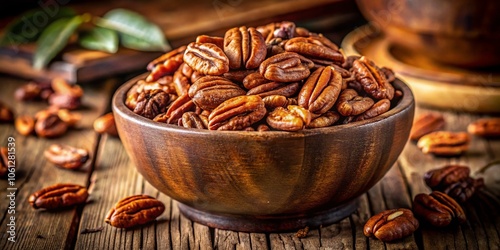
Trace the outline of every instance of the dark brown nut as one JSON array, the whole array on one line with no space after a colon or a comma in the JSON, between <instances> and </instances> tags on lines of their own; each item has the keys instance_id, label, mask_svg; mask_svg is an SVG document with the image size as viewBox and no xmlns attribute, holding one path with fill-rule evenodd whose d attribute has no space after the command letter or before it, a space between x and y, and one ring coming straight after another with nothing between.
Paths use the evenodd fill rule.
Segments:
<instances>
[{"instance_id":1,"label":"dark brown nut","mask_svg":"<svg viewBox=\"0 0 500 250\"><path fill-rule=\"evenodd\" d=\"M242 26L243 27L229 29L225 34L224 41L224 51L229 61L229 67L232 69L237 69L242 68L251 69L258 68L260 64L266 57L267 50L264 38L261 33L254 28L249 28Z\"/></svg>"},{"instance_id":2,"label":"dark brown nut","mask_svg":"<svg viewBox=\"0 0 500 250\"><path fill-rule=\"evenodd\" d=\"M188 95L189 94L184 94L176 99L176 100L172 102L166 113L158 115L154 120L156 121L163 122L170 124L177 124L179 119L181 119L183 114L194 109L195 105L193 101Z\"/></svg>"},{"instance_id":3,"label":"dark brown nut","mask_svg":"<svg viewBox=\"0 0 500 250\"><path fill-rule=\"evenodd\" d=\"M411 210L403 208L393 209L384 211L378 214L373 216L365 223L364 228L364 235L368 237L373 236L384 242L388 242L396 240L401 239L410 235L417 230L419 226L419 222L414 216Z\"/></svg>"},{"instance_id":4,"label":"dark brown nut","mask_svg":"<svg viewBox=\"0 0 500 250\"><path fill-rule=\"evenodd\" d=\"M353 64L354 61L360 59L361 57L362 56L350 55L352 56L347 56L344 63L342 65L343 68L347 70L350 70L352 68Z\"/></svg>"},{"instance_id":5,"label":"dark brown nut","mask_svg":"<svg viewBox=\"0 0 500 250\"><path fill-rule=\"evenodd\" d=\"M177 70L174 74L173 77L174 85L176 92L177 96L180 96L185 94L189 92L188 91L191 85L190 78L186 77L182 72L181 70Z\"/></svg>"},{"instance_id":6,"label":"dark brown nut","mask_svg":"<svg viewBox=\"0 0 500 250\"><path fill-rule=\"evenodd\" d=\"M78 113L69 111L68 109L59 109L57 112L57 114L61 120L67 124L68 126L73 127L82 119L82 115Z\"/></svg>"},{"instance_id":7,"label":"dark brown nut","mask_svg":"<svg viewBox=\"0 0 500 250\"><path fill-rule=\"evenodd\" d=\"M123 199L116 203L112 209L108 213L105 218L105 222L109 224L114 227L121 228L130 228L136 226L142 225L153 221L164 212L165 206L162 202L150 196L146 195L134 195Z\"/></svg>"},{"instance_id":8,"label":"dark brown nut","mask_svg":"<svg viewBox=\"0 0 500 250\"><path fill-rule=\"evenodd\" d=\"M299 87L300 87L298 82L291 83L269 82L253 88L249 90L248 89L247 95L258 95L263 98L270 95L282 95L286 97L290 97L295 96L298 91L299 91Z\"/></svg>"},{"instance_id":9,"label":"dark brown nut","mask_svg":"<svg viewBox=\"0 0 500 250\"><path fill-rule=\"evenodd\" d=\"M259 67L259 73L269 80L279 82L296 82L305 79L310 75L310 71L308 67L304 65L300 59L300 57L297 53L289 52L285 52L280 54L275 55L264 60Z\"/></svg>"},{"instance_id":10,"label":"dark brown nut","mask_svg":"<svg viewBox=\"0 0 500 250\"><path fill-rule=\"evenodd\" d=\"M18 116L15 120L15 128L19 134L26 136L32 134L34 130L35 121L32 116L26 115L20 115L22 116Z\"/></svg>"},{"instance_id":11,"label":"dark brown nut","mask_svg":"<svg viewBox=\"0 0 500 250\"><path fill-rule=\"evenodd\" d=\"M388 80L387 80L385 75L374 63L363 56L359 59L354 61L352 68L356 79L363 87L364 91L376 99L382 99L386 98L390 100L394 97L394 88Z\"/></svg>"},{"instance_id":12,"label":"dark brown nut","mask_svg":"<svg viewBox=\"0 0 500 250\"><path fill-rule=\"evenodd\" d=\"M78 85L76 84L72 84L68 83L65 79L61 78L54 78L51 83L52 88L56 94L67 95L79 98L83 96L83 92L82 88Z\"/></svg>"},{"instance_id":13,"label":"dark brown nut","mask_svg":"<svg viewBox=\"0 0 500 250\"><path fill-rule=\"evenodd\" d=\"M195 43L193 42L188 45L184 54L183 60L187 64L194 70L199 72L205 75L221 75L229 71L229 60L222 49L211 43Z\"/></svg>"},{"instance_id":14,"label":"dark brown nut","mask_svg":"<svg viewBox=\"0 0 500 250\"><path fill-rule=\"evenodd\" d=\"M414 213L419 217L423 219L427 222L434 226L439 227L444 227L449 225L455 222L460 223L464 223L466 220L466 216L463 210L459 204L452 198L446 194L439 191L433 191L430 195L421 193L415 196L413 206Z\"/></svg>"},{"instance_id":15,"label":"dark brown nut","mask_svg":"<svg viewBox=\"0 0 500 250\"><path fill-rule=\"evenodd\" d=\"M81 97L75 96L76 95L67 94L53 93L55 94L51 94L48 100L48 103L53 106L60 107L58 108L73 110L78 109L81 105Z\"/></svg>"},{"instance_id":16,"label":"dark brown nut","mask_svg":"<svg viewBox=\"0 0 500 250\"><path fill-rule=\"evenodd\" d=\"M136 105L133 112L147 118L152 119L156 116L166 111L170 102L170 96L162 90L156 89L154 90L145 90L138 96Z\"/></svg>"},{"instance_id":17,"label":"dark brown nut","mask_svg":"<svg viewBox=\"0 0 500 250\"><path fill-rule=\"evenodd\" d=\"M52 163L59 167L69 169L77 169L81 167L86 163L89 158L89 153L86 149L76 148L71 146L58 144L51 144L48 149L44 151L44 155L47 160Z\"/></svg>"},{"instance_id":18,"label":"dark brown nut","mask_svg":"<svg viewBox=\"0 0 500 250\"><path fill-rule=\"evenodd\" d=\"M40 85L35 82L30 82L16 89L14 95L16 99L16 100L23 101L29 101L39 99L42 90L40 86Z\"/></svg>"},{"instance_id":19,"label":"dark brown nut","mask_svg":"<svg viewBox=\"0 0 500 250\"><path fill-rule=\"evenodd\" d=\"M304 56L310 59L314 59L327 60L339 65L343 64L345 60L344 55L330 45L334 43L329 42L328 45L329 46L325 45L325 41L320 41L327 39L323 37L321 39L317 37L311 36L313 37L297 37L289 39L284 45L285 51L290 52L295 52Z\"/></svg>"},{"instance_id":20,"label":"dark brown nut","mask_svg":"<svg viewBox=\"0 0 500 250\"><path fill-rule=\"evenodd\" d=\"M189 96L197 106L205 110L213 110L222 103L227 100L237 96L245 95L246 91L241 88L236 84L230 81L223 77L215 76L204 76L199 79L190 87L188 92Z\"/></svg>"},{"instance_id":21,"label":"dark brown nut","mask_svg":"<svg viewBox=\"0 0 500 250\"><path fill-rule=\"evenodd\" d=\"M421 114L416 117L411 130L410 135L410 139L417 141L423 136L432 132L442 130L446 124L443 115L438 113L431 112L427 112Z\"/></svg>"},{"instance_id":22,"label":"dark brown nut","mask_svg":"<svg viewBox=\"0 0 500 250\"><path fill-rule=\"evenodd\" d=\"M182 126L187 128L191 128L206 129L207 127L205 126L206 124L200 116L194 112L190 111L189 112L185 112L182 116L181 120L182 122Z\"/></svg>"},{"instance_id":23,"label":"dark brown nut","mask_svg":"<svg viewBox=\"0 0 500 250\"><path fill-rule=\"evenodd\" d=\"M8 164L9 166L8 153L8 148L6 147L0 147L0 177L6 177L9 171Z\"/></svg>"},{"instance_id":24,"label":"dark brown nut","mask_svg":"<svg viewBox=\"0 0 500 250\"><path fill-rule=\"evenodd\" d=\"M32 207L36 209L40 208L44 208L50 210L55 209L59 209L81 204L85 203L88 197L88 192L86 188L82 186L74 184L55 184L55 185L44 188L34 193L30 196L28 200Z\"/></svg>"},{"instance_id":25,"label":"dark brown nut","mask_svg":"<svg viewBox=\"0 0 500 250\"><path fill-rule=\"evenodd\" d=\"M382 114L386 112L390 109L391 104L390 100L386 99L382 99L377 102L369 109L358 116L357 116L355 120L358 121L369 119L377 116Z\"/></svg>"},{"instance_id":26,"label":"dark brown nut","mask_svg":"<svg viewBox=\"0 0 500 250\"><path fill-rule=\"evenodd\" d=\"M366 111L372 107L374 103L373 99L367 97L363 97L359 96L357 92L353 89L344 89L341 93L337 101L336 106L337 110L341 115L346 116L354 116L359 115Z\"/></svg>"},{"instance_id":27,"label":"dark brown nut","mask_svg":"<svg viewBox=\"0 0 500 250\"><path fill-rule=\"evenodd\" d=\"M448 165L443 167L429 171L424 174L424 180L427 185L433 190L443 191L447 187L455 183L459 182L468 178L470 174L470 168L465 166L455 165Z\"/></svg>"},{"instance_id":28,"label":"dark brown nut","mask_svg":"<svg viewBox=\"0 0 500 250\"><path fill-rule=\"evenodd\" d=\"M265 104L266 109L271 110L273 110L278 107L285 107L288 105L289 105L293 104L291 100L285 96L281 95L269 95L262 98Z\"/></svg>"},{"instance_id":29,"label":"dark brown nut","mask_svg":"<svg viewBox=\"0 0 500 250\"><path fill-rule=\"evenodd\" d=\"M310 124L312 117L311 113L306 109L300 106L296 105L288 105L287 108L278 107L268 114L266 120L270 127L280 130L289 131L297 131L302 129Z\"/></svg>"},{"instance_id":30,"label":"dark brown nut","mask_svg":"<svg viewBox=\"0 0 500 250\"><path fill-rule=\"evenodd\" d=\"M484 186L484 181L482 178L476 179L469 177L464 180L459 181L448 186L443 192L454 199L458 202L460 203L464 203L468 200L475 194L476 190Z\"/></svg>"},{"instance_id":31,"label":"dark brown nut","mask_svg":"<svg viewBox=\"0 0 500 250\"><path fill-rule=\"evenodd\" d=\"M381 69L380 67L380 70L385 76L388 82L393 82L396 78L394 71L391 69L386 67L382 67Z\"/></svg>"},{"instance_id":32,"label":"dark brown nut","mask_svg":"<svg viewBox=\"0 0 500 250\"><path fill-rule=\"evenodd\" d=\"M295 23L286 21L282 21L284 22L270 23L256 28L263 36L265 39L266 43L268 43L273 40L277 38L284 40L286 40L294 37L297 29L295 25ZM300 34L306 33L305 32L303 28L301 31L300 29Z\"/></svg>"},{"instance_id":33,"label":"dark brown nut","mask_svg":"<svg viewBox=\"0 0 500 250\"><path fill-rule=\"evenodd\" d=\"M113 136L118 136L118 134L113 113L111 113L111 112L99 117L94 121L93 125L94 131L98 132L96 133L105 134L103 133L109 134Z\"/></svg>"},{"instance_id":34,"label":"dark brown nut","mask_svg":"<svg viewBox=\"0 0 500 250\"><path fill-rule=\"evenodd\" d=\"M327 127L332 125L340 119L340 115L337 112L333 111L327 111L320 116L312 120L310 124L306 127L309 128L316 128Z\"/></svg>"},{"instance_id":35,"label":"dark brown nut","mask_svg":"<svg viewBox=\"0 0 500 250\"><path fill-rule=\"evenodd\" d=\"M10 107L1 102L0 103L0 122L10 122L14 121L14 116L13 112Z\"/></svg>"},{"instance_id":36,"label":"dark brown nut","mask_svg":"<svg viewBox=\"0 0 500 250\"><path fill-rule=\"evenodd\" d=\"M265 105L261 97L254 95L244 95L242 96L238 96L225 101L210 113L209 120L209 130L241 130L261 120L266 114L266 110Z\"/></svg>"},{"instance_id":37,"label":"dark brown nut","mask_svg":"<svg viewBox=\"0 0 500 250\"><path fill-rule=\"evenodd\" d=\"M467 128L468 132L474 135L490 138L488 137L500 137L500 118L482 118L484 119L479 119L469 124Z\"/></svg>"},{"instance_id":38,"label":"dark brown nut","mask_svg":"<svg viewBox=\"0 0 500 250\"><path fill-rule=\"evenodd\" d=\"M298 95L298 104L315 114L323 114L332 108L337 100L341 91L342 85L342 75L332 67L328 66L319 68L313 73L310 76L302 87Z\"/></svg>"},{"instance_id":39,"label":"dark brown nut","mask_svg":"<svg viewBox=\"0 0 500 250\"><path fill-rule=\"evenodd\" d=\"M223 74L223 78L224 77L231 81L239 83L242 83L245 78L249 75L253 73L256 73L256 69L242 69L240 70L233 70Z\"/></svg>"},{"instance_id":40,"label":"dark brown nut","mask_svg":"<svg viewBox=\"0 0 500 250\"><path fill-rule=\"evenodd\" d=\"M262 75L258 72L254 72L246 76L243 80L243 86L248 90L259 86L263 84L271 82L271 81L267 79Z\"/></svg>"},{"instance_id":41,"label":"dark brown nut","mask_svg":"<svg viewBox=\"0 0 500 250\"><path fill-rule=\"evenodd\" d=\"M51 138L60 136L66 133L68 126L65 122L60 119L57 113L49 111L45 111L43 112L39 112L36 118L34 129L37 135L41 137Z\"/></svg>"},{"instance_id":42,"label":"dark brown nut","mask_svg":"<svg viewBox=\"0 0 500 250\"><path fill-rule=\"evenodd\" d=\"M470 135L466 132L436 131L425 135L418 140L417 145L425 154L429 153L433 154L437 156L454 156L462 154L468 150L470 139Z\"/></svg>"},{"instance_id":43,"label":"dark brown nut","mask_svg":"<svg viewBox=\"0 0 500 250\"><path fill-rule=\"evenodd\" d=\"M214 44L218 47L222 49L224 49L224 39L223 37L219 37L204 35L198 35L195 41L197 43L210 43Z\"/></svg>"},{"instance_id":44,"label":"dark brown nut","mask_svg":"<svg viewBox=\"0 0 500 250\"><path fill-rule=\"evenodd\" d=\"M165 75L170 74L176 71L179 66L183 63L183 55L186 49L186 46L182 46L178 48L168 52L164 54L150 62L147 66L147 70L151 71L151 74L147 77L150 78L146 81L150 82L155 81Z\"/></svg>"}]
</instances>

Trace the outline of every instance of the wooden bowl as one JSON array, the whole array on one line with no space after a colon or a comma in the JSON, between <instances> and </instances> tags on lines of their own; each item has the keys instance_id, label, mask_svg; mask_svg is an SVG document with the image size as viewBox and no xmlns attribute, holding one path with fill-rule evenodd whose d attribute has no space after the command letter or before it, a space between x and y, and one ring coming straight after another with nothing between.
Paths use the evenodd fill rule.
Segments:
<instances>
[{"instance_id":1,"label":"wooden bowl","mask_svg":"<svg viewBox=\"0 0 500 250\"><path fill-rule=\"evenodd\" d=\"M425 54L434 60L441 63L463 67L483 67L500 65L500 14L500 0L484 0L480 1L472 0L423 0L419 1L405 0L395 1L373 0L356 0L359 8L363 15L370 21L374 29L382 30L392 42L419 53Z\"/></svg>"},{"instance_id":2,"label":"wooden bowl","mask_svg":"<svg viewBox=\"0 0 500 250\"><path fill-rule=\"evenodd\" d=\"M156 122L135 114L124 105L127 90L140 79L146 77L142 75L122 85L114 94L112 106L119 135L130 158L144 178L160 191L181 203L179 207L183 214L194 221L216 228L250 232L269 232L293 230L307 226L314 227L335 222L349 215L357 208L356 199L380 180L395 162L407 142L413 119L415 102L412 92L402 81L396 79L395 88L401 90L404 95L394 108L383 114L368 120L330 127L292 132L271 131L267 132L215 131L188 128Z\"/></svg>"}]
</instances>

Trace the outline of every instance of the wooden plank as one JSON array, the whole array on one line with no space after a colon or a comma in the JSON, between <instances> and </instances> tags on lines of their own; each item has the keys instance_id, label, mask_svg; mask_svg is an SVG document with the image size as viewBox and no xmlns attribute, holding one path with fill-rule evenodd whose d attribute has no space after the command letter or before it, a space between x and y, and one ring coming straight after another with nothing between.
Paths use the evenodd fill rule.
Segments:
<instances>
[{"instance_id":1,"label":"wooden plank","mask_svg":"<svg viewBox=\"0 0 500 250\"><path fill-rule=\"evenodd\" d=\"M86 186L90 167L75 171L58 168L46 160L43 155L43 150L53 143L61 143L88 149L93 157L92 151L97 141L97 136L90 125L93 120L103 113L109 101L109 84L104 83L100 85L84 86L85 94L83 98L84 105L93 108L76 111L82 113L83 117L82 122L77 129L71 130L62 137L53 139L39 138L32 135L25 137L15 132L12 124L0 124L0 138L2 145L6 142L8 136L13 136L16 140L16 185L17 189L16 198L16 224L20 226L16 228L17 243L13 245L6 241L0 242L0 248L5 249L60 249L71 245L76 232L71 227L78 222L79 214L76 208L53 212L32 209L27 202L29 195L42 188L57 183L74 183ZM0 92L0 99L11 106L17 114L26 114L33 115L40 110L48 106L44 103L32 102L18 102L13 99L15 89L26 82L22 80L1 76L2 88ZM0 195L6 198L7 190L7 182L1 181L0 186ZM0 211L6 215L6 203L2 202L0 206ZM1 219L1 224L6 224L7 215Z\"/></svg>"}]
</instances>

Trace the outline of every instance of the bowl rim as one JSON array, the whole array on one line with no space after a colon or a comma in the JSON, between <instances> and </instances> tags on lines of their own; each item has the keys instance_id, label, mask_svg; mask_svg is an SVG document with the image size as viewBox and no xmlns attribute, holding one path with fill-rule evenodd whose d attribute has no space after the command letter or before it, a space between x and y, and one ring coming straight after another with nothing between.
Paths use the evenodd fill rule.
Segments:
<instances>
[{"instance_id":1,"label":"bowl rim","mask_svg":"<svg viewBox=\"0 0 500 250\"><path fill-rule=\"evenodd\" d=\"M229 136L261 136L294 137L301 137L318 134L331 133L339 130L348 129L354 127L361 127L380 122L385 119L396 115L406 110L414 107L415 102L413 94L408 85L397 77L392 83L395 89L403 92L403 96L393 108L382 114L372 118L360 121L357 121L346 124L335 125L326 127L309 129L304 129L297 131L279 131L275 130L262 132L263 131L245 131L215 130L191 128L187 128L172 124L157 122L139 115L130 110L125 104L126 95L130 88L137 82L144 79L149 72L146 72L130 79L120 86L115 92L112 98L112 109L114 116L119 116L130 122L138 123L142 126L165 131L204 135L209 135L213 134Z\"/></svg>"}]
</instances>

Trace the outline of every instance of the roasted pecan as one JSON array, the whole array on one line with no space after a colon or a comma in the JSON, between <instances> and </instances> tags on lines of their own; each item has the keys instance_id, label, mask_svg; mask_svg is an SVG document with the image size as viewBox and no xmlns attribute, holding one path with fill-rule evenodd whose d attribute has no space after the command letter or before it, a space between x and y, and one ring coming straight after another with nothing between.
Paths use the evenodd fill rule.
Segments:
<instances>
[{"instance_id":1,"label":"roasted pecan","mask_svg":"<svg viewBox=\"0 0 500 250\"><path fill-rule=\"evenodd\" d=\"M16 89L14 95L17 100L24 101L29 101L39 99L42 89L38 83L34 82L30 82Z\"/></svg>"},{"instance_id":2,"label":"roasted pecan","mask_svg":"<svg viewBox=\"0 0 500 250\"><path fill-rule=\"evenodd\" d=\"M166 111L170 102L170 96L162 90L156 89L154 90L145 90L138 96L136 105L133 111L135 113L150 119L152 119L159 114Z\"/></svg>"},{"instance_id":3,"label":"roasted pecan","mask_svg":"<svg viewBox=\"0 0 500 250\"><path fill-rule=\"evenodd\" d=\"M265 104L266 109L271 110L272 110L277 107L286 107L287 105L294 104L292 103L291 103L290 99L285 96L281 95L269 95L262 98Z\"/></svg>"},{"instance_id":4,"label":"roasted pecan","mask_svg":"<svg viewBox=\"0 0 500 250\"><path fill-rule=\"evenodd\" d=\"M295 23L286 21L275 23L270 23L266 25L257 27L256 29L262 34L265 39L266 43L268 43L274 39L278 38L281 39L286 40L294 37L295 36L296 28ZM300 35L301 34L305 33L305 29L301 30L300 31Z\"/></svg>"},{"instance_id":5,"label":"roasted pecan","mask_svg":"<svg viewBox=\"0 0 500 250\"><path fill-rule=\"evenodd\" d=\"M0 177L6 177L9 171L8 164L9 166L8 155L8 148L6 147L0 147Z\"/></svg>"},{"instance_id":6,"label":"roasted pecan","mask_svg":"<svg viewBox=\"0 0 500 250\"><path fill-rule=\"evenodd\" d=\"M182 122L182 126L187 128L191 128L206 129L206 124L200 116L194 112L190 111L189 112L185 112L182 116L181 120Z\"/></svg>"},{"instance_id":7,"label":"roasted pecan","mask_svg":"<svg viewBox=\"0 0 500 250\"><path fill-rule=\"evenodd\" d=\"M390 100L386 99L382 99L377 102L370 108L358 116L357 116L355 120L358 121L369 119L377 116L382 114L386 112L390 109L390 104L391 106Z\"/></svg>"},{"instance_id":8,"label":"roasted pecan","mask_svg":"<svg viewBox=\"0 0 500 250\"><path fill-rule=\"evenodd\" d=\"M113 113L112 114L111 112L99 117L94 121L93 125L94 131L98 132L98 133L102 134L106 133L114 136L118 136L118 134Z\"/></svg>"},{"instance_id":9,"label":"roasted pecan","mask_svg":"<svg viewBox=\"0 0 500 250\"><path fill-rule=\"evenodd\" d=\"M193 42L188 45L183 58L185 63L189 65L193 69L203 74L208 75L221 75L229 71L229 60L222 49L211 43L197 43Z\"/></svg>"},{"instance_id":10,"label":"roasted pecan","mask_svg":"<svg viewBox=\"0 0 500 250\"><path fill-rule=\"evenodd\" d=\"M219 37L204 35L198 35L195 41L197 43L210 43L214 44L218 47L222 49L224 49L224 39L223 37Z\"/></svg>"},{"instance_id":11,"label":"roasted pecan","mask_svg":"<svg viewBox=\"0 0 500 250\"><path fill-rule=\"evenodd\" d=\"M263 98L270 95L282 95L286 97L290 97L295 96L299 89L299 83L297 82L290 83L272 82L267 82L269 83L262 84L251 89L245 94L250 95L258 95Z\"/></svg>"},{"instance_id":12,"label":"roasted pecan","mask_svg":"<svg viewBox=\"0 0 500 250\"><path fill-rule=\"evenodd\" d=\"M243 27L229 29L225 34L224 41L224 51L229 61L229 67L232 69L237 69L242 68L251 69L258 68L260 64L266 57L267 50L264 38L261 33L254 28L249 28L242 26Z\"/></svg>"},{"instance_id":13,"label":"roasted pecan","mask_svg":"<svg viewBox=\"0 0 500 250\"><path fill-rule=\"evenodd\" d=\"M173 76L174 86L175 87L177 96L180 96L185 94L188 93L189 87L190 89L191 83L190 78L189 78L183 74L183 73L181 70L177 70L174 74Z\"/></svg>"},{"instance_id":14,"label":"roasted pecan","mask_svg":"<svg viewBox=\"0 0 500 250\"><path fill-rule=\"evenodd\" d=\"M454 183L459 182L468 178L470 173L470 168L466 166L454 165L447 165L437 169L430 170L424 174L424 180L427 185L433 190L437 190L442 191L447 187Z\"/></svg>"},{"instance_id":15,"label":"roasted pecan","mask_svg":"<svg viewBox=\"0 0 500 250\"><path fill-rule=\"evenodd\" d=\"M239 83L242 83L245 78L249 75L256 72L256 69L242 69L240 70L232 70L228 72L223 74L223 78L224 77L231 81ZM258 72L257 73L260 75Z\"/></svg>"},{"instance_id":16,"label":"roasted pecan","mask_svg":"<svg viewBox=\"0 0 500 250\"><path fill-rule=\"evenodd\" d=\"M241 96L238 96L225 101L210 113L209 120L209 130L241 130L252 125L262 119L266 114L266 110L265 105L261 97L254 95L245 95Z\"/></svg>"},{"instance_id":17,"label":"roasted pecan","mask_svg":"<svg viewBox=\"0 0 500 250\"><path fill-rule=\"evenodd\" d=\"M247 90L254 88L263 84L271 82L262 75L258 72L254 72L246 76L243 80L243 85Z\"/></svg>"},{"instance_id":18,"label":"roasted pecan","mask_svg":"<svg viewBox=\"0 0 500 250\"><path fill-rule=\"evenodd\" d=\"M445 188L443 191L445 193L460 203L464 203L468 200L474 195L476 190L484 186L484 181L482 178L476 179L469 177L465 179L452 184Z\"/></svg>"},{"instance_id":19,"label":"roasted pecan","mask_svg":"<svg viewBox=\"0 0 500 250\"><path fill-rule=\"evenodd\" d=\"M66 109L73 110L78 109L81 105L81 97L69 94L61 94L56 92L56 93L50 95L48 99L48 103L53 106L55 106L62 109Z\"/></svg>"},{"instance_id":20,"label":"roasted pecan","mask_svg":"<svg viewBox=\"0 0 500 250\"><path fill-rule=\"evenodd\" d=\"M468 132L475 135L489 138L490 137L500 137L500 118L483 118L475 121L469 124L467 128Z\"/></svg>"},{"instance_id":21,"label":"roasted pecan","mask_svg":"<svg viewBox=\"0 0 500 250\"><path fill-rule=\"evenodd\" d=\"M469 148L470 137L468 133L464 132L437 131L436 131L425 135L418 140L417 145L424 153L430 153L439 156L452 156L459 155L465 152Z\"/></svg>"},{"instance_id":22,"label":"roasted pecan","mask_svg":"<svg viewBox=\"0 0 500 250\"><path fill-rule=\"evenodd\" d=\"M427 112L421 114L416 117L411 130L410 135L410 139L417 141L423 136L432 132L437 131L443 129L445 125L445 121L443 115L438 113L432 112Z\"/></svg>"},{"instance_id":23,"label":"roasted pecan","mask_svg":"<svg viewBox=\"0 0 500 250\"><path fill-rule=\"evenodd\" d=\"M353 64L354 61L360 59L361 57L362 56L352 55L351 56L347 56L345 59L345 61L342 65L343 68L347 70L350 70L352 68Z\"/></svg>"},{"instance_id":24,"label":"roasted pecan","mask_svg":"<svg viewBox=\"0 0 500 250\"><path fill-rule=\"evenodd\" d=\"M35 121L34 121L33 117L32 117L28 115L20 115L22 116L18 116L15 120L15 128L19 134L26 136L32 134L34 130Z\"/></svg>"},{"instance_id":25,"label":"roasted pecan","mask_svg":"<svg viewBox=\"0 0 500 250\"><path fill-rule=\"evenodd\" d=\"M34 193L30 196L28 200L32 207L36 209L41 208L50 209L58 209L72 206L80 204L85 203L88 197L88 192L86 188L82 186L74 184L55 184L55 185L44 188Z\"/></svg>"},{"instance_id":26,"label":"roasted pecan","mask_svg":"<svg viewBox=\"0 0 500 250\"><path fill-rule=\"evenodd\" d=\"M294 82L302 80L308 77L310 74L309 68L302 63L300 57L297 53L289 52L283 52L285 53L278 54L268 58L262 62L259 68L259 72L267 79L272 81L281 82Z\"/></svg>"},{"instance_id":27,"label":"roasted pecan","mask_svg":"<svg viewBox=\"0 0 500 250\"><path fill-rule=\"evenodd\" d=\"M344 116L355 116L361 114L366 111L372 107L374 103L373 99L367 97L363 97L359 96L357 92L353 89L344 89L341 93L337 101L336 106L338 112Z\"/></svg>"},{"instance_id":28,"label":"roasted pecan","mask_svg":"<svg viewBox=\"0 0 500 250\"><path fill-rule=\"evenodd\" d=\"M105 218L105 222L115 227L120 228L128 228L136 226L145 224L154 220L164 212L165 208L164 204L160 201L150 196L146 195L134 195L123 199L116 203L112 209L108 213Z\"/></svg>"},{"instance_id":29,"label":"roasted pecan","mask_svg":"<svg viewBox=\"0 0 500 250\"><path fill-rule=\"evenodd\" d=\"M11 122L14 120L14 116L13 112L10 107L9 107L0 101L0 122Z\"/></svg>"},{"instance_id":30,"label":"roasted pecan","mask_svg":"<svg viewBox=\"0 0 500 250\"><path fill-rule=\"evenodd\" d=\"M66 123L69 127L73 127L82 119L82 115L76 112L72 112L67 109L59 109L58 111L57 109L57 114L62 121Z\"/></svg>"},{"instance_id":31,"label":"roasted pecan","mask_svg":"<svg viewBox=\"0 0 500 250\"><path fill-rule=\"evenodd\" d=\"M65 79L61 78L54 78L51 83L51 86L55 93L63 95L68 95L76 97L81 97L83 96L83 92L82 88L78 85L76 84L72 84L68 83Z\"/></svg>"},{"instance_id":32,"label":"roasted pecan","mask_svg":"<svg viewBox=\"0 0 500 250\"><path fill-rule=\"evenodd\" d=\"M452 198L446 194L439 191L433 191L430 195L421 193L415 196L413 205L413 209L416 215L420 217L432 225L438 227L444 227L449 225L454 222L462 223L466 221L466 216L463 210L459 204Z\"/></svg>"},{"instance_id":33,"label":"roasted pecan","mask_svg":"<svg viewBox=\"0 0 500 250\"><path fill-rule=\"evenodd\" d=\"M86 163L89 158L89 152L85 149L78 148L66 145L56 144L51 144L48 149L44 151L44 155L48 161L62 168L71 169L77 169L81 167Z\"/></svg>"},{"instance_id":34,"label":"roasted pecan","mask_svg":"<svg viewBox=\"0 0 500 250\"><path fill-rule=\"evenodd\" d=\"M182 118L183 113L187 112L191 110L195 107L195 105L193 101L188 95L189 94L185 94L181 96L180 96L174 101L172 103L168 109L166 113L158 115L158 116L153 120L163 122L170 124L174 124L178 123L178 120Z\"/></svg>"},{"instance_id":35,"label":"roasted pecan","mask_svg":"<svg viewBox=\"0 0 500 250\"><path fill-rule=\"evenodd\" d=\"M215 76L204 76L199 79L190 87L188 92L189 96L193 101L196 105L205 110L212 110L214 109L223 102L231 98L238 96L245 95L247 91L245 91L236 84L230 81L223 77Z\"/></svg>"},{"instance_id":36,"label":"roasted pecan","mask_svg":"<svg viewBox=\"0 0 500 250\"><path fill-rule=\"evenodd\" d=\"M56 112L48 111L48 110L37 113L34 129L37 135L43 137L51 138L52 137L57 137L63 135L68 130L68 125L63 121L59 117Z\"/></svg>"},{"instance_id":37,"label":"roasted pecan","mask_svg":"<svg viewBox=\"0 0 500 250\"><path fill-rule=\"evenodd\" d=\"M391 69L386 67L382 67L381 69L380 67L380 70L385 76L388 82L393 82L396 78L394 71Z\"/></svg>"},{"instance_id":38,"label":"roasted pecan","mask_svg":"<svg viewBox=\"0 0 500 250\"><path fill-rule=\"evenodd\" d=\"M312 117L311 113L306 109L300 106L296 105L288 105L287 108L278 107L268 114L266 120L270 127L280 130L289 131L297 131L302 129L310 124Z\"/></svg>"},{"instance_id":39,"label":"roasted pecan","mask_svg":"<svg viewBox=\"0 0 500 250\"><path fill-rule=\"evenodd\" d=\"M326 112L333 107L341 91L342 85L342 75L332 67L328 66L319 68L313 73L310 76L302 87L298 95L298 104L307 109L311 112L317 114L321 114Z\"/></svg>"},{"instance_id":40,"label":"roasted pecan","mask_svg":"<svg viewBox=\"0 0 500 250\"><path fill-rule=\"evenodd\" d=\"M368 220L364 226L364 233L366 237L374 236L380 240L388 242L403 238L410 235L417 230L419 226L419 222L414 216L411 210L403 208L393 209L384 211L378 214L373 216Z\"/></svg>"},{"instance_id":41,"label":"roasted pecan","mask_svg":"<svg viewBox=\"0 0 500 250\"><path fill-rule=\"evenodd\" d=\"M363 56L359 59L354 61L352 68L356 79L363 87L364 91L376 99L382 99L386 98L390 100L394 97L394 88L388 80L387 80L385 75L374 63Z\"/></svg>"},{"instance_id":42,"label":"roasted pecan","mask_svg":"<svg viewBox=\"0 0 500 250\"><path fill-rule=\"evenodd\" d=\"M313 119L309 125L308 124L307 128L316 128L327 127L332 125L340 119L340 115L335 111L327 111L319 116L319 117Z\"/></svg>"},{"instance_id":43,"label":"roasted pecan","mask_svg":"<svg viewBox=\"0 0 500 250\"><path fill-rule=\"evenodd\" d=\"M344 55L336 49L337 46L330 41L324 37L319 38L318 36L312 36L310 37L297 37L289 39L284 45L285 51L290 52L295 52L304 56L314 61L314 59L330 61L335 64L342 65L345 60ZM325 41L328 40L328 42Z\"/></svg>"}]
</instances>

